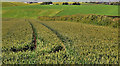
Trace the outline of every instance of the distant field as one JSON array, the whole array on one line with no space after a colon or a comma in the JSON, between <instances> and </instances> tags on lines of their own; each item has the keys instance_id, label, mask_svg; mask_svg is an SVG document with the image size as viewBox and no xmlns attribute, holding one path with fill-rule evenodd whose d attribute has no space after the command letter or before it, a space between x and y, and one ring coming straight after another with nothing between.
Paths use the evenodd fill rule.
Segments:
<instances>
[{"instance_id":1,"label":"distant field","mask_svg":"<svg viewBox=\"0 0 120 66\"><path fill-rule=\"evenodd\" d=\"M82 14L90 14L105 15L114 16L118 16L118 6L112 5L28 5L26 6L20 6L4 7L2 9L3 13L2 14L3 16L1 17L8 17L23 18L37 18L39 16L63 16L67 15Z\"/></svg>"},{"instance_id":2,"label":"distant field","mask_svg":"<svg viewBox=\"0 0 120 66\"><path fill-rule=\"evenodd\" d=\"M28 4L21 2L2 2L2 7L6 7L17 6L21 6L28 5Z\"/></svg>"}]
</instances>

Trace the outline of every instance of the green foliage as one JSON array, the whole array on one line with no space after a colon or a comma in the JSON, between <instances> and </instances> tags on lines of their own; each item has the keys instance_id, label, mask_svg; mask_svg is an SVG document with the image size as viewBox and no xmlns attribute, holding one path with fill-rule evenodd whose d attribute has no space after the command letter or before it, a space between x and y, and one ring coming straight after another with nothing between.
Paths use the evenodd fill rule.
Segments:
<instances>
[{"instance_id":1,"label":"green foliage","mask_svg":"<svg viewBox=\"0 0 120 66\"><path fill-rule=\"evenodd\" d=\"M108 16L94 15L81 15L77 14L79 15L65 16L61 16L57 17L59 16L55 17L57 16L51 17L46 17L48 16L44 17L41 16L37 18L40 20L43 21L66 21L77 22L84 23L97 25L102 26L110 26L111 28L111 26L115 28L119 27L118 26L117 23L118 25L118 21L113 21L113 18L107 17Z\"/></svg>"},{"instance_id":2,"label":"green foliage","mask_svg":"<svg viewBox=\"0 0 120 66\"><path fill-rule=\"evenodd\" d=\"M19 6L15 6L14 4L14 7L3 7L2 9L2 13L3 17L9 17L7 18L3 18L2 31L2 52L2 62L6 64L18 64L16 63L23 64L31 64L35 63L46 64L83 64L88 63L86 64L98 63L102 64L102 63L106 64L110 63L110 64L114 63L118 63L118 53L117 46L118 48L117 39L118 35L117 28L113 28L107 27L105 26L110 26L117 27L117 21L113 21L113 19L105 16L97 16L100 15L107 15L118 16L118 12L116 12L118 8L117 6L103 5L82 5L78 6L74 5L75 6L67 5L64 6L60 5L61 6L55 5L37 5ZM34 47L34 44L30 43L34 40L32 38L33 32L34 31L35 32L37 43L37 48L32 51L28 49L24 51L20 51L27 48ZM31 19L28 19L29 21L20 18L38 18L40 15L39 19L40 21L35 20ZM75 14L99 14L97 15L73 15ZM10 17L16 18L20 19L10 19ZM32 24L34 28L30 27L30 23ZM68 21L66 22L57 22L59 21ZM56 21L54 22L46 22L48 21ZM8 3L11 5L9 6L13 6L13 4ZM87 25L89 24L96 24L94 25ZM15 53L14 50L18 50ZM94 26L96 25L101 25L99 26ZM83 23L87 23L88 24L83 24ZM7 6L9 5L4 5ZM80 23L75 23L78 22ZM11 50L12 47L12 52Z\"/></svg>"},{"instance_id":3,"label":"green foliage","mask_svg":"<svg viewBox=\"0 0 120 66\"><path fill-rule=\"evenodd\" d=\"M2 45L3 43L2 47L2 51L6 51L17 50L22 49L22 47L26 47L28 45L29 46L32 40L32 30L29 24L30 23L25 22L24 20L14 19L11 18L11 20L3 19L2 28ZM7 21L4 21L5 20Z\"/></svg>"},{"instance_id":4,"label":"green foliage","mask_svg":"<svg viewBox=\"0 0 120 66\"><path fill-rule=\"evenodd\" d=\"M3 47L2 47L2 50L6 50L6 51L3 51L3 53L2 53L2 58L4 58L2 60L3 63L5 63L5 64L15 64L15 63L22 63L22 64L26 64L26 63L33 64L33 63L42 63L43 64L43 63L57 63L58 61L56 62L56 60L53 59L57 59L59 55L59 59L61 59L61 61L59 61L60 63L62 60L65 57L61 58L62 56L64 56L65 52L64 50L60 50L60 51L54 52L54 47L55 49L59 49L59 47L58 46L60 46L62 42L57 37L55 34L53 34L53 32L50 31L50 30L43 26L40 23L34 22L33 20L29 20L28 21L26 19L25 20L20 20L20 19L3 19L3 29L9 29L13 31L10 31L10 32L12 32L16 34L16 36L14 36L13 38L10 37L10 39L7 38L4 38L5 37L5 35L11 35L11 34L6 34L6 32L9 32L9 30L6 31L6 30L3 30L3 36L4 36L3 39L4 40L3 42ZM20 45L17 42L15 42L15 40L21 40L25 38L27 39L31 39L30 42L32 42L32 36L28 36L28 38L27 38L27 35L32 35L32 27L30 26L29 21L30 21L30 23L34 26L34 29L37 29L35 31L36 32L38 37L37 37L37 48L35 49L35 51L27 50L26 51L17 51L18 52L10 51L10 48L12 47L16 49L19 50L19 49L22 50L24 47L25 45L30 45L33 46L33 44L31 45L32 44L25 40L23 42L26 42L27 44L24 44L24 43L23 44L21 42ZM22 34L22 32L20 30L23 30L27 28L30 28L28 29L29 31L27 31L27 32L31 32L31 33L30 33L25 36L24 36L24 34ZM8 44L4 42L5 40L9 40L7 41L8 42ZM21 36L22 38L21 39L19 35L17 35L17 34L21 34ZM7 24L11 25L9 27L7 27ZM14 29L14 27L18 26L19 27ZM18 37L19 39L13 39L14 38ZM10 42L14 43L14 44L10 44ZM46 60L48 59L49 61L45 61ZM14 25L14 24L18 24L18 25ZM26 32L26 31L23 31L23 32ZM9 50L6 50L6 49L9 49ZM24 27L25 25L26 27ZM29 27L27 27L28 25ZM50 34L52 35L50 36ZM53 39L52 37L54 37ZM13 41L11 39L13 39ZM48 54L50 55L48 56ZM19 32L19 33L16 33ZM56 53L59 52L59 53ZM20 22L20 21L22 21ZM20 27L22 27L20 28ZM14 32L14 31L16 31ZM48 31L46 32L46 31ZM14 21L15 20L15 21ZM12 21L13 21L13 22ZM16 22L17 21L17 22ZM19 25L19 26L18 25ZM40 26L41 25L41 26ZM14 41L14 42L13 41ZM60 57L61 56L61 57ZM44 61L43 61L44 60Z\"/></svg>"},{"instance_id":5,"label":"green foliage","mask_svg":"<svg viewBox=\"0 0 120 66\"><path fill-rule=\"evenodd\" d=\"M55 22L43 21L44 22L41 21L40 23L43 23L52 28L62 35L68 37L71 41L72 39L72 43L64 43L65 47L66 45L66 50L67 54L66 52L67 60L64 62L67 63L79 63L77 64L82 63L82 64L87 63L101 63L99 64L108 63L118 63L118 58L117 60L118 55L118 51L117 46L118 48L117 39L117 34L118 32L116 28L111 28L102 26L100 27L101 26L88 25L80 23L71 22L67 22L53 21Z\"/></svg>"},{"instance_id":6,"label":"green foliage","mask_svg":"<svg viewBox=\"0 0 120 66\"><path fill-rule=\"evenodd\" d=\"M36 63L43 64L90 64L94 63L98 64L106 64L111 63L109 64L116 63L114 64L118 63L118 48L117 50L118 45L117 42L118 32L116 28L102 27L93 25L89 25L80 23L72 22L57 22L59 21L53 22L41 21L30 19L17 19L3 18L3 23L2 30L3 30L2 34L3 36L2 41L3 39L3 44L2 49L7 50L2 52L2 63L5 64L38 64ZM15 51L10 51L10 48L14 46L15 48L20 49L27 46L27 45L31 45L32 37L32 27L30 26L30 22L34 27L34 29L36 29L35 33L37 34L37 48L32 51L31 50L21 51L13 52Z\"/></svg>"}]
</instances>

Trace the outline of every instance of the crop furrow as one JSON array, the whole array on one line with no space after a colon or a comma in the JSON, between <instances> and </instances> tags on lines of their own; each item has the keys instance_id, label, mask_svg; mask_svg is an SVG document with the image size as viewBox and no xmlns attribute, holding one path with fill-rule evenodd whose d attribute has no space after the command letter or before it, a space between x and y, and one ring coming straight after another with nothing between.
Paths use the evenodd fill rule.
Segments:
<instances>
[{"instance_id":1,"label":"crop furrow","mask_svg":"<svg viewBox=\"0 0 120 66\"><path fill-rule=\"evenodd\" d=\"M54 33L55 33L60 40L64 43L67 43L68 42L72 43L72 40L71 40L67 37L62 36L62 35L50 27L42 23L40 23L49 29Z\"/></svg>"},{"instance_id":2,"label":"crop furrow","mask_svg":"<svg viewBox=\"0 0 120 66\"><path fill-rule=\"evenodd\" d=\"M67 50L64 50L68 53L65 55L71 55L69 57L72 55L76 56L77 54L78 56L78 52L75 51L75 47L73 46L74 42L72 40L65 36L60 34L60 33L49 26L43 23L38 21L39 23L46 27L50 30L61 40L63 44L60 44ZM68 56L65 56L66 60ZM59 46L59 48L60 48L60 47Z\"/></svg>"},{"instance_id":3,"label":"crop furrow","mask_svg":"<svg viewBox=\"0 0 120 66\"><path fill-rule=\"evenodd\" d=\"M56 35L64 44L62 44L64 50L65 48L65 44L69 43L70 44L72 44L72 40L71 40L67 37L62 36L62 35L55 30L48 26L48 25L41 23L39 24L41 24L48 28L50 30L55 34L56 34Z\"/></svg>"},{"instance_id":4,"label":"crop furrow","mask_svg":"<svg viewBox=\"0 0 120 66\"><path fill-rule=\"evenodd\" d=\"M30 45L27 45L21 48L19 48L19 49L13 46L14 47L11 47L10 51L16 52L21 51L25 51L30 49L31 51L35 49L37 47L36 42L37 44L37 40L35 39L37 39L37 35L36 30L30 21L28 19L28 21L32 28L33 34L32 43L31 41ZM27 21L26 18L25 21Z\"/></svg>"},{"instance_id":5,"label":"crop furrow","mask_svg":"<svg viewBox=\"0 0 120 66\"><path fill-rule=\"evenodd\" d=\"M36 49L37 45L36 42L37 44L37 33L35 28L32 23L28 20L32 28L33 33L32 44L33 44L35 45L31 46L31 50L32 50Z\"/></svg>"}]
</instances>

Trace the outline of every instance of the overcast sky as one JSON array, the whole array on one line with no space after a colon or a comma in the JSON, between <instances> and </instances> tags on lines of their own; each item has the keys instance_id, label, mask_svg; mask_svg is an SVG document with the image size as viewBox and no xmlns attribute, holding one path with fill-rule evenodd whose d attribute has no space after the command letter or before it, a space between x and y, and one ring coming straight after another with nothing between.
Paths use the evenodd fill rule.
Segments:
<instances>
[{"instance_id":1,"label":"overcast sky","mask_svg":"<svg viewBox=\"0 0 120 66\"><path fill-rule=\"evenodd\" d=\"M27 2L31 1L35 1L44 2L48 1L57 2L69 2L67 1L72 2L88 2L92 1L93 2L97 1L102 2L116 2L120 1L120 0L0 0L3 2L7 2L5 1L11 2L9 1L14 2L12 1L18 2L22 2L29 1Z\"/></svg>"}]
</instances>

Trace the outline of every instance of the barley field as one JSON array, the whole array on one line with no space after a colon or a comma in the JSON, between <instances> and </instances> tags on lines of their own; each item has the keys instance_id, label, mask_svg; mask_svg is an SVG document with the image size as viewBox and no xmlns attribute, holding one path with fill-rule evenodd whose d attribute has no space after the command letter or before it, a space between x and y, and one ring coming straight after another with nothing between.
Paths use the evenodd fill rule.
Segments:
<instances>
[{"instance_id":1,"label":"barley field","mask_svg":"<svg viewBox=\"0 0 120 66\"><path fill-rule=\"evenodd\" d=\"M50 5L28 4L17 2L6 2L1 5L5 5L2 8L2 56L0 55L2 59L2 64L118 64L119 62L118 57L118 46L118 23L119 19L118 10L118 6L114 5Z\"/></svg>"}]
</instances>

